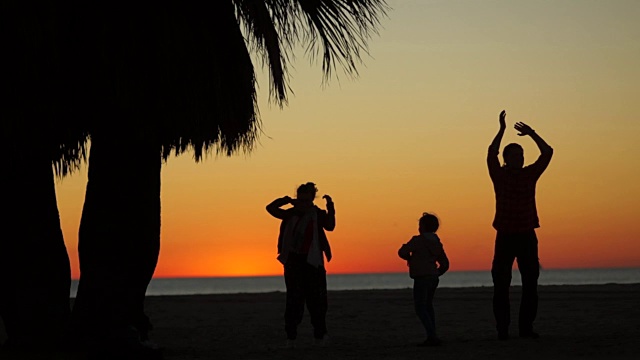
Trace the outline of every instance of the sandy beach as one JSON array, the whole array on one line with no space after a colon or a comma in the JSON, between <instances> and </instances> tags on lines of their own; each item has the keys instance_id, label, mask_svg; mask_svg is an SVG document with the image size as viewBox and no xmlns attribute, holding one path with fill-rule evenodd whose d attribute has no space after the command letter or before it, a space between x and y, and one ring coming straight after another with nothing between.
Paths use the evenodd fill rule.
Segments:
<instances>
[{"instance_id":1,"label":"sandy beach","mask_svg":"<svg viewBox=\"0 0 640 360\"><path fill-rule=\"evenodd\" d=\"M492 288L438 289L435 302L438 330L445 344L437 348L422 348L415 345L423 339L423 330L413 311L411 290L336 291L329 294L328 326L331 338L326 347L313 346L312 331L307 313L300 328L297 349L284 349L285 338L282 323L285 297L284 293L158 297L148 297L148 312L156 326L152 336L164 349L164 357L168 360L213 359L422 359L637 359L640 354L640 284L628 285L558 286L540 286L540 302L536 328L542 336L536 340L517 338L517 322L512 323L512 338L506 342L496 340L491 304ZM518 288L513 287L512 319L517 319Z\"/></svg>"},{"instance_id":2,"label":"sandy beach","mask_svg":"<svg viewBox=\"0 0 640 360\"><path fill-rule=\"evenodd\" d=\"M541 286L538 319L535 325L542 338L535 340L517 338L517 308L520 288L512 287L512 338L507 341L497 341L491 307L492 288L488 287L477 288L439 289L435 299L438 331L444 342L443 346L435 348L416 347L424 339L423 330L413 311L411 289L395 290L334 291L329 294L328 322L330 341L325 347L314 346L308 313L300 328L296 349L284 349L285 337L283 329L284 293L242 294L186 296L160 296L147 298L147 310L156 327L151 338L162 346L165 360L226 359L240 360L247 359L468 359L637 359L640 354L640 284L639 285Z\"/></svg>"}]
</instances>

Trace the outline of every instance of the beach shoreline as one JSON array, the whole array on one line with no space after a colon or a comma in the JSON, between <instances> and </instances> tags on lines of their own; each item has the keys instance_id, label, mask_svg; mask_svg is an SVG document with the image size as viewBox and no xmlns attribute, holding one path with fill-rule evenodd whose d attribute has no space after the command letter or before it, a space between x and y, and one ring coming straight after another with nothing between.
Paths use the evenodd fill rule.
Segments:
<instances>
[{"instance_id":1,"label":"beach shoreline","mask_svg":"<svg viewBox=\"0 0 640 360\"><path fill-rule=\"evenodd\" d=\"M303 317L296 349L284 349L285 338L283 323L285 296L284 292L200 295L148 296L146 300L147 312L155 326L150 337L163 348L164 360L217 359L416 359L428 357L442 359L634 359L640 354L640 284L609 284L605 285L548 285L539 287L539 309L535 327L541 335L540 340L521 339L516 335L520 286L512 286L512 309L511 340L497 341L492 311L492 287L438 289L434 301L438 331L445 345L435 348L422 348L415 345L424 339L424 332L413 310L411 289L375 290L347 290L329 291L329 308L327 319L330 339L326 347L314 346L308 313Z\"/></svg>"}]
</instances>

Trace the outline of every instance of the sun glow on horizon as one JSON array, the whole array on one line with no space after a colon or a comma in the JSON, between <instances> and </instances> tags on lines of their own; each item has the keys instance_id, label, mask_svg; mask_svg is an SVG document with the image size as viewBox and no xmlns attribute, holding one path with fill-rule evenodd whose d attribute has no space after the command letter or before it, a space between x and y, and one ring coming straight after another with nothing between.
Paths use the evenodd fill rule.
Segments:
<instances>
[{"instance_id":1,"label":"sun glow on horizon","mask_svg":"<svg viewBox=\"0 0 640 360\"><path fill-rule=\"evenodd\" d=\"M224 277L282 275L282 265L275 259L279 221L265 212L265 206L278 196L293 195L296 185L313 180L319 187L319 196L330 193L336 204L337 229L327 234L335 257L327 266L328 274L406 272L406 263L397 256L398 247L416 234L418 217L425 211L437 213L442 225L439 234L451 261L451 271L489 271L496 231L491 227L495 199L485 162L487 148L498 128L498 113L506 108L508 128L501 147L513 141L523 145L527 164L534 161L539 152L531 139L517 136L512 127L517 120L530 124L554 149L554 158L537 185L537 204L542 228L537 229L541 264L546 269L640 267L640 166L639 118L640 78L640 3L633 1L599 2L566 1L561 3L500 1L491 6L476 1L442 2L392 0L389 14L378 36L369 41L371 57L365 57L357 80L332 81L324 88L319 65L309 66L300 59L292 69L292 97L283 110L268 102L268 73L259 73L262 136L254 152L246 156L211 157L196 165L190 154L170 158L162 170L162 246L155 277ZM58 205L74 278L78 278L77 237L87 175L85 166L78 173L57 182ZM324 208L320 197L315 203Z\"/></svg>"}]
</instances>

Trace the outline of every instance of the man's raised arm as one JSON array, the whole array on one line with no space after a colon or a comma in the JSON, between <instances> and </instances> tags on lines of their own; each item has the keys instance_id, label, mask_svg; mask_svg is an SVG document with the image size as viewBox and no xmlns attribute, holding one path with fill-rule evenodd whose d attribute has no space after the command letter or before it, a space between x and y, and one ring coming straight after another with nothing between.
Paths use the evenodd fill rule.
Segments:
<instances>
[{"instance_id":1,"label":"man's raised arm","mask_svg":"<svg viewBox=\"0 0 640 360\"><path fill-rule=\"evenodd\" d=\"M534 141L538 147L542 154L552 154L553 150L531 127L524 123L519 122L514 125L515 130L519 131L519 136L530 136Z\"/></svg>"},{"instance_id":2,"label":"man's raised arm","mask_svg":"<svg viewBox=\"0 0 640 360\"><path fill-rule=\"evenodd\" d=\"M499 122L500 126L498 132L494 138L488 149L487 162L490 174L495 170L500 169L500 164L498 158L499 151L501 142L506 129L506 112L504 109L500 114L499 118Z\"/></svg>"},{"instance_id":3,"label":"man's raised arm","mask_svg":"<svg viewBox=\"0 0 640 360\"><path fill-rule=\"evenodd\" d=\"M538 147L541 153L540 157L536 161L532 166L537 169L540 174L544 171L550 162L551 158L553 154L553 148L546 143L531 127L524 123L519 122L514 125L514 128L519 132L518 136L530 136L534 141Z\"/></svg>"}]
</instances>

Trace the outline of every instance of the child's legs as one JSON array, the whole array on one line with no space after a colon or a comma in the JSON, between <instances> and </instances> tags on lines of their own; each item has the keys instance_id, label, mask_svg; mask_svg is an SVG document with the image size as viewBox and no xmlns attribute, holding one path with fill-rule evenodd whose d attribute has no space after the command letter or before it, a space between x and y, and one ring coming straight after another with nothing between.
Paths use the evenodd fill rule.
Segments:
<instances>
[{"instance_id":1,"label":"child's legs","mask_svg":"<svg viewBox=\"0 0 640 360\"><path fill-rule=\"evenodd\" d=\"M326 272L324 267L316 268L306 263L306 274L305 295L307 306L310 316L312 325L314 329L314 338L321 339L327 334L326 319L326 315L328 307L327 291Z\"/></svg>"},{"instance_id":2,"label":"child's legs","mask_svg":"<svg viewBox=\"0 0 640 360\"><path fill-rule=\"evenodd\" d=\"M295 340L297 336L297 327L301 322L303 317L305 300L304 287L304 280L300 265L300 261L291 257L284 266L284 273L286 289L286 305L284 318L285 322L285 329L288 339Z\"/></svg>"},{"instance_id":3,"label":"child's legs","mask_svg":"<svg viewBox=\"0 0 640 360\"><path fill-rule=\"evenodd\" d=\"M418 277L414 279L413 295L414 299L414 305L416 314L422 323L426 331L427 337L436 337L435 330L435 324L431 317L429 308L433 306L429 300L430 281L429 281L428 277Z\"/></svg>"},{"instance_id":4,"label":"child's legs","mask_svg":"<svg viewBox=\"0 0 640 360\"><path fill-rule=\"evenodd\" d=\"M432 277L429 277L428 287L427 300L427 310L430 316L430 318L433 324L434 334L435 338L435 313L433 305L433 301L436 289L439 283L439 279L436 275Z\"/></svg>"}]
</instances>

